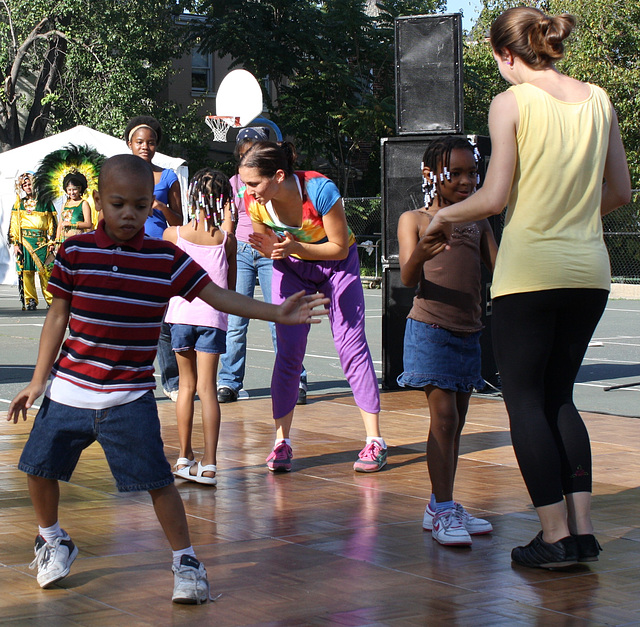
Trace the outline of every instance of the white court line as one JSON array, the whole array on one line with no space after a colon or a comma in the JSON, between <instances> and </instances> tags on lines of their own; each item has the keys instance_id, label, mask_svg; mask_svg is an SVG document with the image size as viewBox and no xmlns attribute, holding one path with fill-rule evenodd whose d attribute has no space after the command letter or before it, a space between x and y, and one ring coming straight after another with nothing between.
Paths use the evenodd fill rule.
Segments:
<instances>
[{"instance_id":1,"label":"white court line","mask_svg":"<svg viewBox=\"0 0 640 627\"><path fill-rule=\"evenodd\" d=\"M625 309L611 308L607 307L606 310L608 312L619 312L636 313L640 313L640 309Z\"/></svg>"},{"instance_id":2,"label":"white court line","mask_svg":"<svg viewBox=\"0 0 640 627\"><path fill-rule=\"evenodd\" d=\"M320 355L309 353L305 353L305 360L310 357L315 358L335 361L339 362L339 358L336 356L332 356ZM247 347L247 351L261 352L266 353L273 353L273 349L263 349ZM373 364L382 364L381 360L379 361L373 360Z\"/></svg>"},{"instance_id":3,"label":"white court line","mask_svg":"<svg viewBox=\"0 0 640 627\"><path fill-rule=\"evenodd\" d=\"M11 402L11 400L0 398L0 403L10 404ZM39 410L41 406L37 405L32 405L30 409L31 410Z\"/></svg>"},{"instance_id":4,"label":"white court line","mask_svg":"<svg viewBox=\"0 0 640 627\"><path fill-rule=\"evenodd\" d=\"M8 323L4 324L0 324L0 327L13 327L17 326L21 327L30 326L39 327L43 327L43 323Z\"/></svg>"},{"instance_id":5,"label":"white court line","mask_svg":"<svg viewBox=\"0 0 640 627\"><path fill-rule=\"evenodd\" d=\"M603 358L593 358L585 357L583 361L589 361L599 363L603 363L626 364L633 364L637 365L639 362L637 361L605 359Z\"/></svg>"}]
</instances>

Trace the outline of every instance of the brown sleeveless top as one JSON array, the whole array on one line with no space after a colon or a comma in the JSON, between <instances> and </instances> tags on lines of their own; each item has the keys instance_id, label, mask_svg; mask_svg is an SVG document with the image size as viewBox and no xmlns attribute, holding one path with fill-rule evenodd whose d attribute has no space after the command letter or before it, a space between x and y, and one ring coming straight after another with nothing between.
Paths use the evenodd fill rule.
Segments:
<instances>
[{"instance_id":1,"label":"brown sleeveless top","mask_svg":"<svg viewBox=\"0 0 640 627\"><path fill-rule=\"evenodd\" d=\"M481 265L480 245L484 224L477 222L454 224L452 236L449 242L450 247L424 263L422 276L408 317L418 321L439 326L455 333L467 334L481 330L483 326L481 320Z\"/></svg>"}]
</instances>

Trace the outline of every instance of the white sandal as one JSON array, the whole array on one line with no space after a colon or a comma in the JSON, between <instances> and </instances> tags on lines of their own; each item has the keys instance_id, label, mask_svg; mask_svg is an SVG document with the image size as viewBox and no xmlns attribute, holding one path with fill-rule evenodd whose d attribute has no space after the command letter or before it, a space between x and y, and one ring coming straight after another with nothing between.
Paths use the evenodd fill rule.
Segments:
<instances>
[{"instance_id":1,"label":"white sandal","mask_svg":"<svg viewBox=\"0 0 640 627\"><path fill-rule=\"evenodd\" d=\"M203 476L203 472L211 472L216 473L217 469L216 465L206 465L204 466L198 461L197 472L195 475L190 475L190 479L201 484L212 485L212 486L217 484L217 477L211 477Z\"/></svg>"},{"instance_id":2,"label":"white sandal","mask_svg":"<svg viewBox=\"0 0 640 627\"><path fill-rule=\"evenodd\" d=\"M189 471L192 466L196 464L195 459L191 460L187 458L178 458L175 465L175 469L173 472L174 476L177 476L181 478L188 479L190 475ZM178 466L182 466L182 468L178 469Z\"/></svg>"}]
</instances>

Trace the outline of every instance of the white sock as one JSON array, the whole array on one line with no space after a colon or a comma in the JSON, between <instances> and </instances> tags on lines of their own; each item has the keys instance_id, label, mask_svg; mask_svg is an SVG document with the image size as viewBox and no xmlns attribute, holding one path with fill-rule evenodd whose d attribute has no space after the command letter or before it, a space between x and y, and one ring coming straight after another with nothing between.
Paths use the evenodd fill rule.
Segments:
<instances>
[{"instance_id":1,"label":"white sock","mask_svg":"<svg viewBox=\"0 0 640 627\"><path fill-rule=\"evenodd\" d=\"M65 537L66 533L62 530L59 524L59 520L53 525L46 528L39 527L39 534L44 538L47 543L52 544L56 538L61 537Z\"/></svg>"},{"instance_id":2,"label":"white sock","mask_svg":"<svg viewBox=\"0 0 640 627\"><path fill-rule=\"evenodd\" d=\"M187 548L175 551L172 551L173 557L173 565L175 568L179 568L182 555L188 555L196 559L196 555L192 545Z\"/></svg>"},{"instance_id":3,"label":"white sock","mask_svg":"<svg viewBox=\"0 0 640 627\"><path fill-rule=\"evenodd\" d=\"M276 438L274 446L274 448L283 442L290 446L291 446L291 439L289 438Z\"/></svg>"},{"instance_id":4,"label":"white sock","mask_svg":"<svg viewBox=\"0 0 640 627\"><path fill-rule=\"evenodd\" d=\"M367 437L366 438L366 443L367 445L374 441L378 442L383 449L384 449L388 448L384 440L381 436L369 436Z\"/></svg>"}]
</instances>

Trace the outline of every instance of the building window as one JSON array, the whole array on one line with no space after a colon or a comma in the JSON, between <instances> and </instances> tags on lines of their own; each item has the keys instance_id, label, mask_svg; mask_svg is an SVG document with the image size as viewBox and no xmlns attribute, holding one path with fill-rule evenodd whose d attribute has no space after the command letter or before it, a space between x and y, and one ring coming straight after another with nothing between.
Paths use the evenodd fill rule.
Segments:
<instances>
[{"instance_id":1,"label":"building window","mask_svg":"<svg viewBox=\"0 0 640 627\"><path fill-rule=\"evenodd\" d=\"M191 74L191 80L192 84L191 88L193 93L203 94L213 92L214 79L213 64L213 54L200 52L196 49L193 49L191 63L192 67Z\"/></svg>"}]
</instances>

